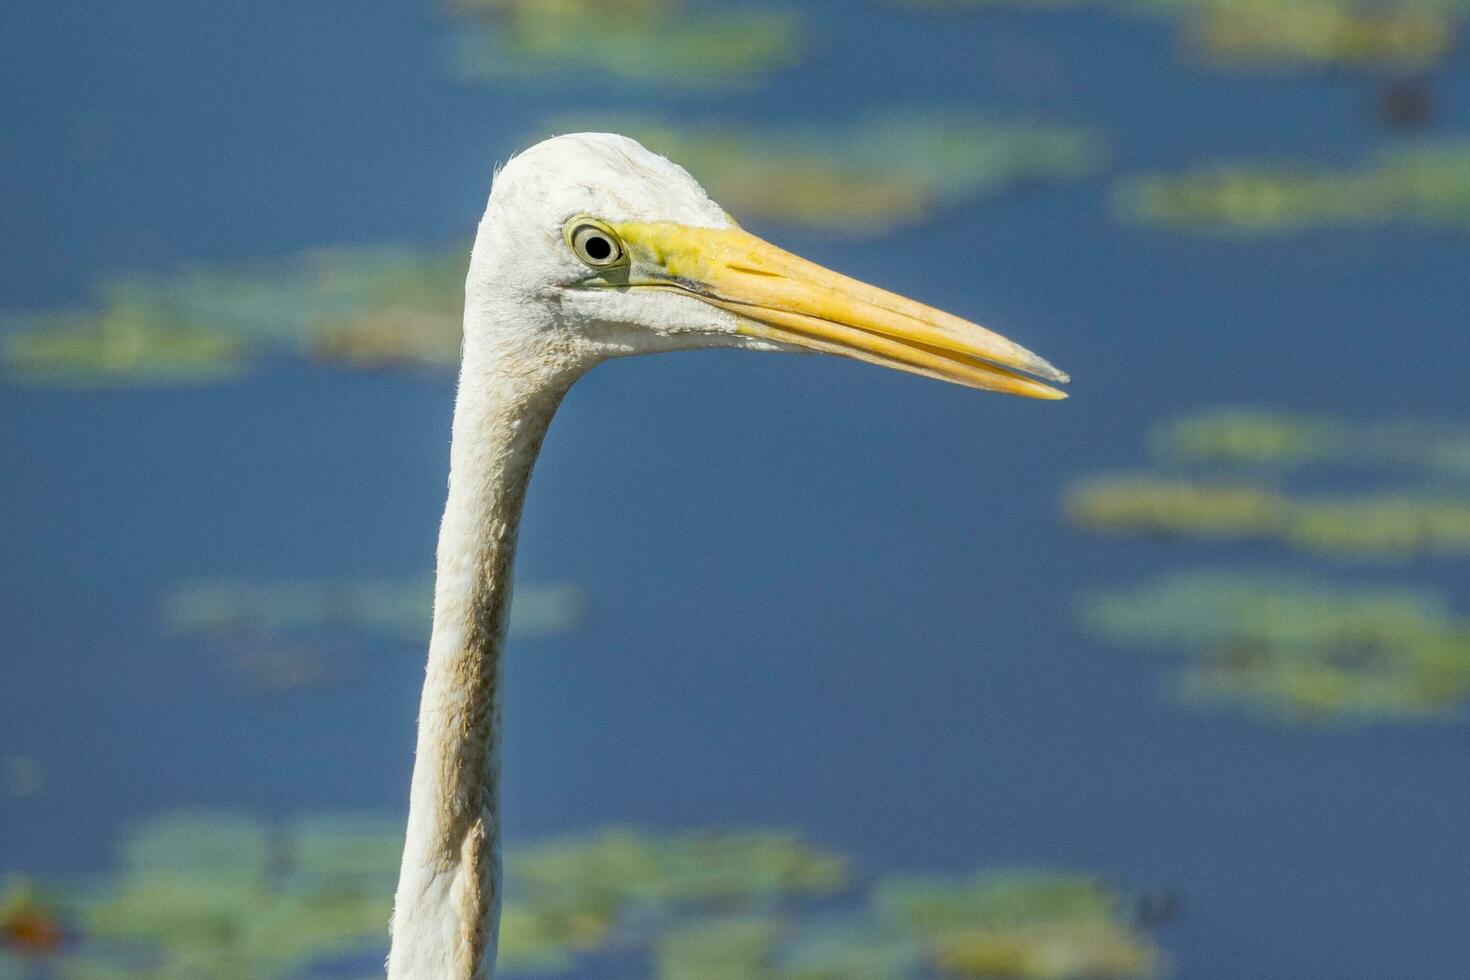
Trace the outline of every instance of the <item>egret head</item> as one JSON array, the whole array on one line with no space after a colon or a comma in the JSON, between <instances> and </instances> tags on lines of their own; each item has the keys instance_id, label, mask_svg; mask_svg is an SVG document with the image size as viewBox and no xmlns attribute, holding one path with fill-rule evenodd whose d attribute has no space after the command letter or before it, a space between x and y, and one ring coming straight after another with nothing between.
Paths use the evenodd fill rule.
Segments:
<instances>
[{"instance_id":1,"label":"egret head","mask_svg":"<svg viewBox=\"0 0 1470 980\"><path fill-rule=\"evenodd\" d=\"M467 342L515 343L578 367L624 354L716 347L834 353L967 386L1039 398L1065 397L1043 381L1066 382L1067 376L1024 348L976 324L838 274L779 249L740 229L686 171L629 139L611 134L574 134L548 139L512 159L497 175L477 239L468 286Z\"/></svg>"}]
</instances>

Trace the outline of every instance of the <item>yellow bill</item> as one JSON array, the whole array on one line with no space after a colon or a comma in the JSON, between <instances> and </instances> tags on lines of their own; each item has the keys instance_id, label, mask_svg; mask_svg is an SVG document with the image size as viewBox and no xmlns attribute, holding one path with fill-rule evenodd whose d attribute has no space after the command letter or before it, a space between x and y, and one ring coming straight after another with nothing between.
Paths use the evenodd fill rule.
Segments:
<instances>
[{"instance_id":1,"label":"yellow bill","mask_svg":"<svg viewBox=\"0 0 1470 980\"><path fill-rule=\"evenodd\" d=\"M632 255L629 284L677 289L740 316L741 333L797 347L841 355L970 387L1044 399L1062 399L1067 395L1044 382L1066 383L1070 378L1040 357L1004 337L971 322L832 271L776 247L740 229L706 229L673 224L624 223L614 227Z\"/></svg>"}]
</instances>

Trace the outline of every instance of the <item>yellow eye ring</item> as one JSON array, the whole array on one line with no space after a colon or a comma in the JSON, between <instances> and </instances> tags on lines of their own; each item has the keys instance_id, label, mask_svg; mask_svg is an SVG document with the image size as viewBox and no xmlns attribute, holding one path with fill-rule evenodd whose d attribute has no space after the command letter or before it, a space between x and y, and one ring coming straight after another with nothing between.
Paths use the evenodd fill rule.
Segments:
<instances>
[{"instance_id":1,"label":"yellow eye ring","mask_svg":"<svg viewBox=\"0 0 1470 980\"><path fill-rule=\"evenodd\" d=\"M578 259L593 269L607 269L626 262L626 251L618 235L605 223L591 218L579 217L567 222L565 234L567 244Z\"/></svg>"}]
</instances>

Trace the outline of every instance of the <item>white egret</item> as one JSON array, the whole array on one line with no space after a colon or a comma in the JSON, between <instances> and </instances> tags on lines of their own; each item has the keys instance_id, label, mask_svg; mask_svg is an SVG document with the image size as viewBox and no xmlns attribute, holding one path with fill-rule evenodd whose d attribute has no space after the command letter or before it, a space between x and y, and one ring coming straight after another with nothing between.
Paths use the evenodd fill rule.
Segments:
<instances>
[{"instance_id":1,"label":"white egret","mask_svg":"<svg viewBox=\"0 0 1470 980\"><path fill-rule=\"evenodd\" d=\"M517 528L532 466L555 409L573 381L602 360L633 354L704 348L830 352L973 387L1039 398L1065 397L1039 379L1065 383L1067 376L1015 343L974 324L804 261L741 230L684 170L624 136L580 133L547 140L515 157L497 173L474 246L467 282L461 374L453 421L448 497L438 544L433 626L421 705L405 847L395 902L388 973L391 980L486 980L493 972L501 894L499 805L501 662Z\"/></svg>"}]
</instances>

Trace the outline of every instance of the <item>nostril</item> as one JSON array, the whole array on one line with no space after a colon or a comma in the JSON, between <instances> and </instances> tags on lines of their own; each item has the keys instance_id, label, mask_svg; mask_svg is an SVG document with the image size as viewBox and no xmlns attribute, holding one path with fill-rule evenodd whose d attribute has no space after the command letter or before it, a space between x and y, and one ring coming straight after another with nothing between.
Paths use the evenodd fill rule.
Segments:
<instances>
[{"instance_id":1,"label":"nostril","mask_svg":"<svg viewBox=\"0 0 1470 980\"><path fill-rule=\"evenodd\" d=\"M732 264L728 267L733 271L773 278L782 278L781 274L770 270L736 264Z\"/></svg>"}]
</instances>

